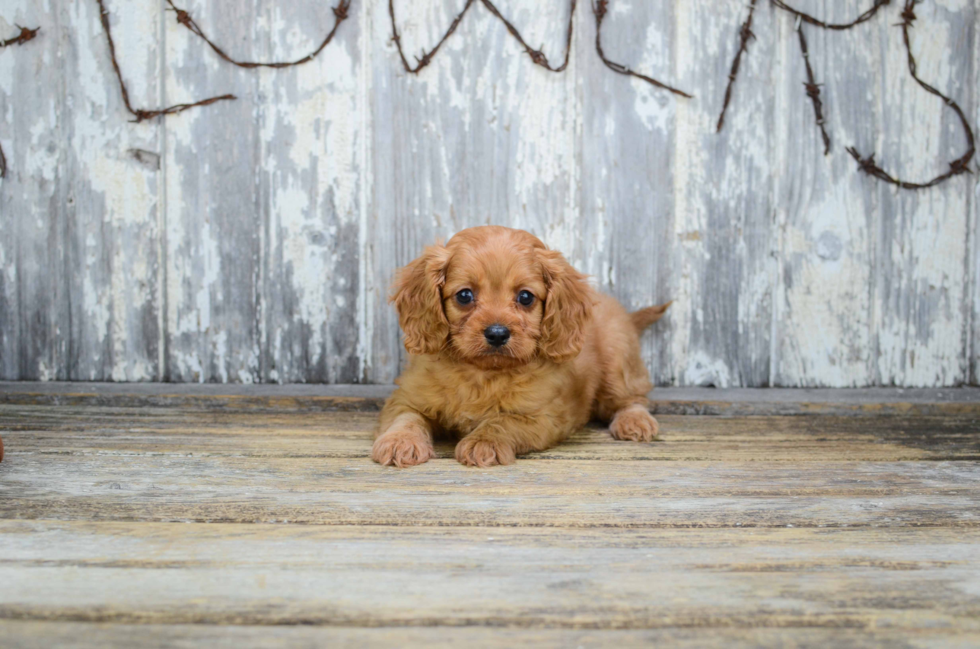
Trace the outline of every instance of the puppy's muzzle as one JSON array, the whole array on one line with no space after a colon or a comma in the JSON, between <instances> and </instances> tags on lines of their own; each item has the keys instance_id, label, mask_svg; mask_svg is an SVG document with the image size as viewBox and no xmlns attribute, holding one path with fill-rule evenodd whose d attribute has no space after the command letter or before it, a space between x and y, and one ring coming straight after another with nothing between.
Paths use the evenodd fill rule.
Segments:
<instances>
[{"instance_id":1,"label":"puppy's muzzle","mask_svg":"<svg viewBox=\"0 0 980 649\"><path fill-rule=\"evenodd\" d=\"M485 338L490 345L494 347L500 347L506 344L510 337L510 331L506 326L498 324L494 324L487 327L484 331Z\"/></svg>"}]
</instances>

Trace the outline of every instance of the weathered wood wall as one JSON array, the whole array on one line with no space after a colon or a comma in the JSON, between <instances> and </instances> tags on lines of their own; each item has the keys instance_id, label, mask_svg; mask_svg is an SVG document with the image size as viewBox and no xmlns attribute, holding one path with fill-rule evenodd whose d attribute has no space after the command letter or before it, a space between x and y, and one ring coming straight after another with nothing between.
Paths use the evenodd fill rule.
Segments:
<instances>
[{"instance_id":1,"label":"weathered wood wall","mask_svg":"<svg viewBox=\"0 0 980 649\"><path fill-rule=\"evenodd\" d=\"M595 26L588 2L577 8L571 65L560 75L535 67L497 19L478 3L419 77L404 73L393 44L386 0L356 0L335 41L311 64L284 70L242 70L223 62L177 22L162 0L107 0L123 71L136 105L154 107L231 92L240 99L137 125L129 123L112 70L95 0L6 0L0 13L0 35L12 35L15 23L43 28L35 42L0 51L0 138L11 168L0 189L0 379L225 381L232 382L391 382L404 355L386 292L391 273L431 241L473 224L497 223L530 229L556 247L632 308L672 298L676 305L643 346L658 384L737 386L956 385L980 376L980 258L976 176L961 176L926 192L898 191L859 173L843 147L854 144L905 178L931 178L963 151L963 137L954 115L913 83L906 69L896 2L854 32L807 31L815 73L821 82L833 152L826 157L802 83L805 77L791 17L760 0L751 42L722 134L713 133L746 4L732 1L613 0L603 32L608 56L676 84L697 96L685 101L607 70L594 53ZM182 0L201 25L234 56L261 60L298 58L314 48L334 23L326 4L275 0ZM959 101L975 124L980 118L980 14L976 0L921 1L912 42L922 76ZM498 5L553 62L562 56L567 0L500 0ZM395 0L406 54L430 50L462 4L462 0ZM848 21L872 4L864 0L799 0L799 7L829 20Z\"/></svg>"}]
</instances>

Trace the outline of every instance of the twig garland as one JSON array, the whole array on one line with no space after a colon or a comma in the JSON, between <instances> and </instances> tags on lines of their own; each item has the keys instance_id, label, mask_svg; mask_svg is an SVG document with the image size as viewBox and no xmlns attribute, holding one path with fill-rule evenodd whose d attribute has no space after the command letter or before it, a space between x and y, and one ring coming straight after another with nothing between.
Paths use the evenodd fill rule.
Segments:
<instances>
[{"instance_id":1,"label":"twig garland","mask_svg":"<svg viewBox=\"0 0 980 649\"><path fill-rule=\"evenodd\" d=\"M651 77L634 71L622 64L612 61L606 57L602 47L601 36L601 29L603 21L608 11L609 0L594 0L593 11L596 22L596 50L600 59L608 68L616 73L640 79L654 86L686 98L693 98L692 95Z\"/></svg>"},{"instance_id":2,"label":"twig garland","mask_svg":"<svg viewBox=\"0 0 980 649\"><path fill-rule=\"evenodd\" d=\"M20 31L18 35L0 42L0 49L16 45L21 45L34 39L40 30L40 27L32 29L15 25ZM1 144L0 146L0 179L6 178L7 168L7 161Z\"/></svg>"},{"instance_id":3,"label":"twig garland","mask_svg":"<svg viewBox=\"0 0 980 649\"><path fill-rule=\"evenodd\" d=\"M807 80L804 84L807 96L811 99L815 115L815 121L820 131L824 145L824 156L828 155L831 148L831 140L826 130L823 112L823 105L820 96L820 84L816 83L815 76L809 60L809 54L807 44L800 19L798 17L796 28L799 39L799 44L807 75Z\"/></svg>"},{"instance_id":4,"label":"twig garland","mask_svg":"<svg viewBox=\"0 0 980 649\"><path fill-rule=\"evenodd\" d=\"M917 64L911 50L909 31L916 18L914 11L916 0L906 0L904 8L901 14L902 22L898 24L902 27L904 45L906 50L908 67L911 77L926 91L940 98L956 113L962 124L967 141L967 151L960 157L949 163L949 170L926 182L918 183L901 180L889 174L875 163L874 154L864 157L853 146L846 149L858 164L860 170L878 179L904 189L917 190L932 187L958 175L972 173L968 166L975 154L975 140L973 131L963 111L955 101L921 79L917 73Z\"/></svg>"},{"instance_id":5,"label":"twig garland","mask_svg":"<svg viewBox=\"0 0 980 649\"><path fill-rule=\"evenodd\" d=\"M351 0L340 0L339 4L333 8L335 19L333 26L319 46L314 51L302 58L289 62L256 62L240 61L233 58L225 52L208 37L187 11L176 6L172 0L167 0L167 3L176 14L177 22L199 37L221 58L227 62L239 67L248 69L261 68L270 68L277 69L301 65L313 60L324 50L334 37L341 23L348 18Z\"/></svg>"},{"instance_id":6,"label":"twig garland","mask_svg":"<svg viewBox=\"0 0 980 649\"><path fill-rule=\"evenodd\" d=\"M504 24L507 30L525 50L532 62L552 72L561 72L565 70L570 58L574 21L574 16L577 0L570 0L569 16L566 32L566 42L565 51L562 63L556 67L551 65L541 49L535 49L527 43L517 28L508 20L503 15L491 0L479 0L490 12ZM389 14L392 26L392 40L395 44L404 69L411 74L417 74L424 68L428 66L435 55L448 38L453 34L464 17L476 0L467 0L463 8L454 18L447 30L431 51L422 50L421 55L415 57L416 61L415 65L410 64L404 52L401 41L401 36L398 30L394 6L394 0L389 0L388 4Z\"/></svg>"},{"instance_id":7,"label":"twig garland","mask_svg":"<svg viewBox=\"0 0 980 649\"><path fill-rule=\"evenodd\" d=\"M724 125L725 116L731 99L734 84L737 78L742 56L748 49L748 43L750 39L755 39L755 35L751 30L752 23L757 0L751 0L748 15L746 19L742 24L739 31L739 36L740 42L739 47L733 59L724 98L722 109L717 122L716 132L720 132Z\"/></svg>"},{"instance_id":8,"label":"twig garland","mask_svg":"<svg viewBox=\"0 0 980 649\"><path fill-rule=\"evenodd\" d=\"M225 100L235 100L236 96L229 94L213 97L190 104L179 104L160 109L150 109L134 108L131 102L126 84L117 61L115 47L111 32L109 13L104 4L104 0L96 0L100 11L100 18L106 37L110 53L111 61L114 71L119 83L123 100L127 111L135 117L133 121L137 123L160 116L180 113L189 109L208 105Z\"/></svg>"}]
</instances>

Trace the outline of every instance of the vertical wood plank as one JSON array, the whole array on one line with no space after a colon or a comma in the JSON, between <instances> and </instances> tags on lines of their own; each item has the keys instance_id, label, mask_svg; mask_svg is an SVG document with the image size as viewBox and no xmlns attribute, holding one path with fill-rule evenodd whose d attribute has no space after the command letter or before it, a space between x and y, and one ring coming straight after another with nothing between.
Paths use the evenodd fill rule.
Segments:
<instances>
[{"instance_id":1,"label":"vertical wood plank","mask_svg":"<svg viewBox=\"0 0 980 649\"><path fill-rule=\"evenodd\" d=\"M600 290L617 297L630 311L675 298L674 255L674 156L677 102L689 102L637 79L613 73L603 63L595 50L595 22L590 5L582 8L576 51L583 87L581 189L583 270L594 277ZM603 49L610 59L669 83L674 83L677 51L674 36L674 4L665 0L646 3L612 1L603 24ZM677 311L690 307L677 301L665 320L643 338L643 351L655 384L672 383L675 369L669 341L676 333Z\"/></svg>"},{"instance_id":2,"label":"vertical wood plank","mask_svg":"<svg viewBox=\"0 0 980 649\"><path fill-rule=\"evenodd\" d=\"M968 379L967 341L969 336L968 261L968 221L970 180L960 176L932 189L910 192L879 184L880 221L876 286L877 384L908 386L944 386L961 384ZM948 162L962 155L966 144L959 120L941 99L924 91L910 76L900 29L892 26L893 21L878 21L886 53L882 71L883 102L879 161L901 179L924 180L948 170ZM916 5L917 20L910 31L912 50L920 77L957 101L968 115L973 114L970 84L976 7L971 3L925 0Z\"/></svg>"},{"instance_id":3,"label":"vertical wood plank","mask_svg":"<svg viewBox=\"0 0 980 649\"><path fill-rule=\"evenodd\" d=\"M696 93L695 100L678 102L676 158L672 161L675 191L673 240L676 310L672 316L673 327L671 343L675 381L681 385L762 386L770 384L770 339L772 316L772 226L771 199L774 170L770 158L773 133L772 64L775 32L769 3L758 3L752 27L759 35L744 58L723 132L716 134L716 124L723 100L732 58L738 46L738 31L749 10L745 3L677 3L677 82Z\"/></svg>"},{"instance_id":4,"label":"vertical wood plank","mask_svg":"<svg viewBox=\"0 0 980 649\"><path fill-rule=\"evenodd\" d=\"M365 120L359 85L361 24L356 6L350 19L342 22L331 44L314 60L299 67L259 71L260 187L268 219L263 283L266 306L264 317L262 381L351 383L359 380L357 304L359 292L359 233L362 172L359 153ZM317 48L336 21L333 12L327 3L300 2L286 5L276 0L261 0L259 14L267 43L266 60L296 60Z\"/></svg>"},{"instance_id":5,"label":"vertical wood plank","mask_svg":"<svg viewBox=\"0 0 980 649\"><path fill-rule=\"evenodd\" d=\"M804 25L812 65L821 91L827 130L832 140L832 150L827 157L803 83L807 79L792 15L779 11L774 32L780 64L776 87L776 189L774 193L780 241L774 320L773 384L781 386L860 386L875 383L874 288L875 235L878 219L878 185L858 172L844 147L852 145L863 151L876 151L881 127L881 24L894 22L894 16L880 14L869 23L848 31L834 32ZM827 22L848 23L868 8L862 0L823 3L816 17Z\"/></svg>"},{"instance_id":6,"label":"vertical wood plank","mask_svg":"<svg viewBox=\"0 0 980 649\"><path fill-rule=\"evenodd\" d=\"M528 229L575 259L578 254L577 134L576 63L574 56L565 73L555 74L535 66L498 20L477 3L429 65L417 76L408 75L399 64L385 3L373 3L370 12L372 47L372 201L366 229L371 278L367 293L373 315L372 358L366 376L372 382L392 382L403 354L394 311L386 303L387 289L394 270L419 254L424 246L469 226L491 223ZM496 5L522 32L528 43L542 44L550 62L562 59L568 3L564 0L549 0L544 5L526 0L506 0ZM464 3L457 0L429 0L414 2L394 1L404 48L409 61L432 49Z\"/></svg>"},{"instance_id":7,"label":"vertical wood plank","mask_svg":"<svg viewBox=\"0 0 980 649\"><path fill-rule=\"evenodd\" d=\"M166 380L186 382L254 382L262 380L261 356L263 315L268 307L261 292L269 203L260 179L263 172L261 138L262 96L257 73L241 70L218 59L203 42L174 20L171 13L166 21L166 101L171 102L193 100L229 92L238 96L237 100L190 111L166 122L166 179ZM185 5L214 41L224 46L231 56L255 60L268 52L256 34L260 11L255 1L193 0Z\"/></svg>"},{"instance_id":8,"label":"vertical wood plank","mask_svg":"<svg viewBox=\"0 0 980 649\"><path fill-rule=\"evenodd\" d=\"M64 67L69 52L60 44L72 30L66 11L47 11L34 0L10 0L0 11L0 31L6 35L16 34L16 25L43 28L35 41L0 51L0 140L9 166L6 178L0 180L0 376L7 380L67 380L70 351L70 303L65 269L67 258L65 235L69 175L66 169Z\"/></svg>"},{"instance_id":9,"label":"vertical wood plank","mask_svg":"<svg viewBox=\"0 0 980 649\"><path fill-rule=\"evenodd\" d=\"M972 284L971 299L972 308L971 312L972 336L968 350L971 370L970 385L980 385L980 243L978 239L980 235L980 178L975 178L969 187L972 194L970 202L971 244ZM966 114L974 116L973 123L975 130L980 124L980 39L977 35L980 30L980 11L974 11L973 36L973 112Z\"/></svg>"},{"instance_id":10,"label":"vertical wood plank","mask_svg":"<svg viewBox=\"0 0 980 649\"><path fill-rule=\"evenodd\" d=\"M97 2L90 0L68 4L73 59L67 67L65 90L71 107L68 134L70 187L68 202L68 279L71 291L72 353L68 373L71 380L124 381L159 379L158 225L161 118L134 125L123 103L120 89L112 71L111 60ZM135 107L155 107L160 100L159 73L159 22L162 18L157 0L118 2L106 2L119 64Z\"/></svg>"}]
</instances>

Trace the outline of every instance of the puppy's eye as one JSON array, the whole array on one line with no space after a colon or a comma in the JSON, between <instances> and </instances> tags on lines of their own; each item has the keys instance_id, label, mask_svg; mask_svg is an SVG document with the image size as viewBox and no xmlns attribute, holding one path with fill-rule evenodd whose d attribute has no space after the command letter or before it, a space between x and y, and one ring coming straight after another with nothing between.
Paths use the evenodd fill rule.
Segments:
<instances>
[{"instance_id":1,"label":"puppy's eye","mask_svg":"<svg viewBox=\"0 0 980 649\"><path fill-rule=\"evenodd\" d=\"M457 302L461 305L466 305L471 304L474 298L472 290L468 289L462 289L456 293L455 297Z\"/></svg>"},{"instance_id":2,"label":"puppy's eye","mask_svg":"<svg viewBox=\"0 0 980 649\"><path fill-rule=\"evenodd\" d=\"M517 299L520 304L526 306L530 306L534 302L535 296L531 292L526 290L523 290L518 293Z\"/></svg>"}]
</instances>

